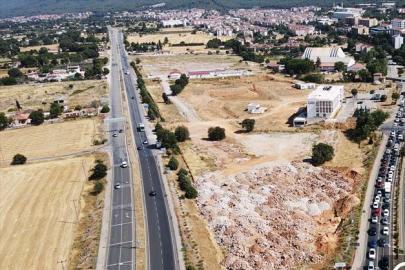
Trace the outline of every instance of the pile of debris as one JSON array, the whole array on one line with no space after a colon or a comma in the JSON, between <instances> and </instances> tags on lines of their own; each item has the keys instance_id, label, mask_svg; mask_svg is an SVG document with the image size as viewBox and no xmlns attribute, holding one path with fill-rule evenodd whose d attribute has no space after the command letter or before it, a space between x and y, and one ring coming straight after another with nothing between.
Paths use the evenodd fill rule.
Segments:
<instances>
[{"instance_id":1,"label":"pile of debris","mask_svg":"<svg viewBox=\"0 0 405 270\"><path fill-rule=\"evenodd\" d=\"M207 222L210 229L214 232L217 241L227 252L226 256L222 263L226 269L236 269L254 270L263 269L290 269L300 263L309 264L320 262L322 258L320 249L329 251L337 240L336 230L341 220L336 214L335 208L340 201L339 208L343 207L341 202L349 202L353 205L353 199L349 200L353 180L346 177L341 173L314 167L309 164L301 162L292 163L272 168L264 167L254 168L249 171L225 177L218 172L205 175L196 181L199 196L196 201L200 214Z\"/></svg>"}]
</instances>

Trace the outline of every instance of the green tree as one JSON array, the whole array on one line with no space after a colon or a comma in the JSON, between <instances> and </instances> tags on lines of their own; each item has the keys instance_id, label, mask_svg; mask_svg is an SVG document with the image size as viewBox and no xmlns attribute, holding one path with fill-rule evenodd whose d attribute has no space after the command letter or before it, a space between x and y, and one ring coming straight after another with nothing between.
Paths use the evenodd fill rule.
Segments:
<instances>
[{"instance_id":1,"label":"green tree","mask_svg":"<svg viewBox=\"0 0 405 270\"><path fill-rule=\"evenodd\" d=\"M395 102L400 98L400 94L395 92L393 93L392 94L392 99L396 100L395 101Z\"/></svg>"},{"instance_id":2,"label":"green tree","mask_svg":"<svg viewBox=\"0 0 405 270\"><path fill-rule=\"evenodd\" d=\"M94 196L96 196L101 193L104 189L104 183L100 181L96 181L94 184L93 189L91 193Z\"/></svg>"},{"instance_id":3,"label":"green tree","mask_svg":"<svg viewBox=\"0 0 405 270\"><path fill-rule=\"evenodd\" d=\"M16 68L12 68L8 70L8 75L13 78L18 78L23 76L24 74L19 70L21 69Z\"/></svg>"},{"instance_id":4,"label":"green tree","mask_svg":"<svg viewBox=\"0 0 405 270\"><path fill-rule=\"evenodd\" d=\"M1 79L1 81L4 85L8 86L9 85L16 85L17 83L17 82L16 78L12 77L5 77Z\"/></svg>"},{"instance_id":5,"label":"green tree","mask_svg":"<svg viewBox=\"0 0 405 270\"><path fill-rule=\"evenodd\" d=\"M178 142L183 142L189 139L189 131L187 127L183 126L177 126L175 130L175 135Z\"/></svg>"},{"instance_id":6,"label":"green tree","mask_svg":"<svg viewBox=\"0 0 405 270\"><path fill-rule=\"evenodd\" d=\"M89 180L95 180L104 178L107 174L107 166L103 164L104 163L100 160L97 160L96 163L95 167L91 170L92 172L92 173L89 178Z\"/></svg>"},{"instance_id":7,"label":"green tree","mask_svg":"<svg viewBox=\"0 0 405 270\"><path fill-rule=\"evenodd\" d=\"M397 68L398 76L401 77L404 72L404 68Z\"/></svg>"},{"instance_id":8,"label":"green tree","mask_svg":"<svg viewBox=\"0 0 405 270\"><path fill-rule=\"evenodd\" d=\"M363 69L358 72L359 77L362 82L371 82L373 78L370 72L366 69Z\"/></svg>"},{"instance_id":9,"label":"green tree","mask_svg":"<svg viewBox=\"0 0 405 270\"><path fill-rule=\"evenodd\" d=\"M164 129L160 123L156 123L155 127L155 131L157 136L157 140L160 141L162 137L162 133L164 130Z\"/></svg>"},{"instance_id":10,"label":"green tree","mask_svg":"<svg viewBox=\"0 0 405 270\"><path fill-rule=\"evenodd\" d=\"M351 90L351 93L353 97L356 97L358 93L358 90L354 88L354 89Z\"/></svg>"},{"instance_id":11,"label":"green tree","mask_svg":"<svg viewBox=\"0 0 405 270\"><path fill-rule=\"evenodd\" d=\"M42 111L43 110L37 110L32 112L29 117L31 120L31 124L35 125L39 125L43 123L45 119L44 115Z\"/></svg>"},{"instance_id":12,"label":"green tree","mask_svg":"<svg viewBox=\"0 0 405 270\"><path fill-rule=\"evenodd\" d=\"M63 112L63 108L57 103L52 103L50 106L50 114L54 116L56 116L62 113Z\"/></svg>"},{"instance_id":13,"label":"green tree","mask_svg":"<svg viewBox=\"0 0 405 270\"><path fill-rule=\"evenodd\" d=\"M319 57L318 56L315 64L317 68L320 68L321 65L321 61Z\"/></svg>"},{"instance_id":14,"label":"green tree","mask_svg":"<svg viewBox=\"0 0 405 270\"><path fill-rule=\"evenodd\" d=\"M75 72L74 79L75 79L79 80L83 78L82 74L77 72L76 74Z\"/></svg>"},{"instance_id":15,"label":"green tree","mask_svg":"<svg viewBox=\"0 0 405 270\"><path fill-rule=\"evenodd\" d=\"M163 44L166 45L169 43L169 39L166 37L165 36Z\"/></svg>"},{"instance_id":16,"label":"green tree","mask_svg":"<svg viewBox=\"0 0 405 270\"><path fill-rule=\"evenodd\" d=\"M225 129L218 126L216 127L210 127L208 130L208 138L213 141L217 141L222 140L226 138Z\"/></svg>"},{"instance_id":17,"label":"green tree","mask_svg":"<svg viewBox=\"0 0 405 270\"><path fill-rule=\"evenodd\" d=\"M102 72L104 76L108 75L110 72L108 68L103 68L103 72Z\"/></svg>"},{"instance_id":18,"label":"green tree","mask_svg":"<svg viewBox=\"0 0 405 270\"><path fill-rule=\"evenodd\" d=\"M381 95L380 100L381 102L385 102L387 99L387 95Z\"/></svg>"},{"instance_id":19,"label":"green tree","mask_svg":"<svg viewBox=\"0 0 405 270\"><path fill-rule=\"evenodd\" d=\"M75 86L73 84L69 84L69 89L71 89Z\"/></svg>"},{"instance_id":20,"label":"green tree","mask_svg":"<svg viewBox=\"0 0 405 270\"><path fill-rule=\"evenodd\" d=\"M11 118L7 118L4 112L0 112L0 130L2 130L6 128L12 121L11 122Z\"/></svg>"},{"instance_id":21,"label":"green tree","mask_svg":"<svg viewBox=\"0 0 405 270\"><path fill-rule=\"evenodd\" d=\"M141 62L142 61L138 58L135 59L137 60L135 60L137 65L139 65Z\"/></svg>"},{"instance_id":22,"label":"green tree","mask_svg":"<svg viewBox=\"0 0 405 270\"><path fill-rule=\"evenodd\" d=\"M165 104L171 104L171 102L166 93L163 93L162 95L163 101L164 99Z\"/></svg>"},{"instance_id":23,"label":"green tree","mask_svg":"<svg viewBox=\"0 0 405 270\"><path fill-rule=\"evenodd\" d=\"M327 144L323 143L319 143L319 144L314 145L312 149L312 162L314 166L318 166L323 164L323 163L332 159L334 155L334 151L333 147Z\"/></svg>"},{"instance_id":24,"label":"green tree","mask_svg":"<svg viewBox=\"0 0 405 270\"><path fill-rule=\"evenodd\" d=\"M176 135L172 132L168 130L164 129L161 133L160 139L162 146L163 147L169 149L173 149L176 147L177 143Z\"/></svg>"},{"instance_id":25,"label":"green tree","mask_svg":"<svg viewBox=\"0 0 405 270\"><path fill-rule=\"evenodd\" d=\"M198 194L197 190L192 186L189 186L186 190L185 197L188 199L193 199L197 198Z\"/></svg>"},{"instance_id":26,"label":"green tree","mask_svg":"<svg viewBox=\"0 0 405 270\"><path fill-rule=\"evenodd\" d=\"M101 110L101 113L107 113L111 110L110 109L108 105L104 105Z\"/></svg>"},{"instance_id":27,"label":"green tree","mask_svg":"<svg viewBox=\"0 0 405 270\"><path fill-rule=\"evenodd\" d=\"M17 154L13 157L13 161L12 159L11 165L21 165L26 163L27 159L24 155L18 154Z\"/></svg>"},{"instance_id":28,"label":"green tree","mask_svg":"<svg viewBox=\"0 0 405 270\"><path fill-rule=\"evenodd\" d=\"M336 62L334 65L335 70L339 71L340 72L344 71L346 68L345 64L343 62L339 61L340 62Z\"/></svg>"},{"instance_id":29,"label":"green tree","mask_svg":"<svg viewBox=\"0 0 405 270\"><path fill-rule=\"evenodd\" d=\"M170 88L172 92L173 95L175 96L181 93L184 88L181 87L181 85L175 84L176 85L171 85Z\"/></svg>"},{"instance_id":30,"label":"green tree","mask_svg":"<svg viewBox=\"0 0 405 270\"><path fill-rule=\"evenodd\" d=\"M173 157L171 157L170 161L169 159L168 167L172 170L177 170L179 165L179 163L177 159Z\"/></svg>"},{"instance_id":31,"label":"green tree","mask_svg":"<svg viewBox=\"0 0 405 270\"><path fill-rule=\"evenodd\" d=\"M253 131L255 123L255 120L253 119L244 119L241 124L244 129L248 132L249 132Z\"/></svg>"}]
</instances>

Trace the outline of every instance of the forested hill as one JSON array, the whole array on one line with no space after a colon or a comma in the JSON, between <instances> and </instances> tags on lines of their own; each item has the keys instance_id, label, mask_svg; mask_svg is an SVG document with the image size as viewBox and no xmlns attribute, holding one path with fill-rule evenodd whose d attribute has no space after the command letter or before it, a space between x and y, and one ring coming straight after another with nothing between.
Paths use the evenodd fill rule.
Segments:
<instances>
[{"instance_id":1,"label":"forested hill","mask_svg":"<svg viewBox=\"0 0 405 270\"><path fill-rule=\"evenodd\" d=\"M0 18L4 18L16 16L29 16L43 14L48 14L73 13L89 11L105 12L124 11L133 11L143 9L147 6L164 2L167 4L161 9L181 9L197 7L211 9L216 9L222 11L238 8L251 8L255 6L263 8L288 8L296 6L306 6L310 5L325 6L332 6L333 0L248 0L165 0L76 0L0 0ZM343 1L347 4L354 4L355 0Z\"/></svg>"}]
</instances>

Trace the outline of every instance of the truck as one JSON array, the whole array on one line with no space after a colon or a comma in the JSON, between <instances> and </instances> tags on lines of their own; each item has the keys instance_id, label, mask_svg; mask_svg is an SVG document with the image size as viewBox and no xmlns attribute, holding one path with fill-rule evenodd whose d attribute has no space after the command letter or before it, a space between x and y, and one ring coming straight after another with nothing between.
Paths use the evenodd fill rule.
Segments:
<instances>
[{"instance_id":1,"label":"truck","mask_svg":"<svg viewBox=\"0 0 405 270\"><path fill-rule=\"evenodd\" d=\"M140 132L145 131L145 127L143 123L139 123L138 128L139 126L139 131L142 131Z\"/></svg>"},{"instance_id":2,"label":"truck","mask_svg":"<svg viewBox=\"0 0 405 270\"><path fill-rule=\"evenodd\" d=\"M392 186L391 182L385 182L384 187L384 192L387 193L391 193L391 184Z\"/></svg>"}]
</instances>

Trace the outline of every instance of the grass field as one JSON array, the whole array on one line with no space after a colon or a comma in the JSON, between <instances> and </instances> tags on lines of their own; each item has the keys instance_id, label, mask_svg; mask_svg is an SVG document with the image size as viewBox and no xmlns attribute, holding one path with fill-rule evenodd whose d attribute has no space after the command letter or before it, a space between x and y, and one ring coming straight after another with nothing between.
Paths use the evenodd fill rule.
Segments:
<instances>
[{"instance_id":1,"label":"grass field","mask_svg":"<svg viewBox=\"0 0 405 270\"><path fill-rule=\"evenodd\" d=\"M169 42L169 44L177 44L183 41L186 43L202 43L206 44L209 40L216 38L218 38L224 41L234 38L232 37L225 37L227 36L220 37L216 37L210 36L205 33L201 34L197 34L193 35L188 33L184 34L174 34L160 33L158 34L151 35L135 36L128 36L128 40L130 43L133 42L137 43L156 42L156 44L159 40L162 42L164 41L165 37L167 37ZM168 48L167 45L164 49L166 50Z\"/></svg>"},{"instance_id":2,"label":"grass field","mask_svg":"<svg viewBox=\"0 0 405 270\"><path fill-rule=\"evenodd\" d=\"M35 50L40 51L38 50L42 47L45 47L49 49L47 50L55 50L59 48L59 44L57 43L58 44L44 45L36 46L20 47L20 51L23 52L29 51L31 50Z\"/></svg>"},{"instance_id":3,"label":"grass field","mask_svg":"<svg viewBox=\"0 0 405 270\"><path fill-rule=\"evenodd\" d=\"M15 108L15 100L18 100L23 109L36 109L41 108L48 112L50 104L54 98L61 96L67 96L67 105L75 106L80 105L83 107L90 107L91 101L98 100L102 97L108 97L108 85L105 81L99 80L86 80L82 81L74 81L64 82L27 84L10 86L0 86L0 111L6 112L10 109ZM74 85L72 89L68 88L70 84Z\"/></svg>"},{"instance_id":4,"label":"grass field","mask_svg":"<svg viewBox=\"0 0 405 270\"><path fill-rule=\"evenodd\" d=\"M75 120L61 123L51 124L44 124L40 126L34 126L21 129L7 130L0 132L0 146L2 157L7 163L11 162L13 156L18 153L25 155L29 159L54 156L77 152L91 148L95 131L92 119L85 119L83 120ZM96 130L100 123L98 119L93 117Z\"/></svg>"},{"instance_id":5,"label":"grass field","mask_svg":"<svg viewBox=\"0 0 405 270\"><path fill-rule=\"evenodd\" d=\"M83 169L82 161L87 173L94 163L94 157L78 157L69 159L11 167L0 167L0 188L1 192L0 201L0 236L2 244L0 248L0 269L4 270L25 269L37 269L48 270L61 269L61 265L56 261L68 260L77 228L75 208L72 200L78 199L75 207L82 208L80 196L87 182ZM66 268L69 261L64 263Z\"/></svg>"}]
</instances>

